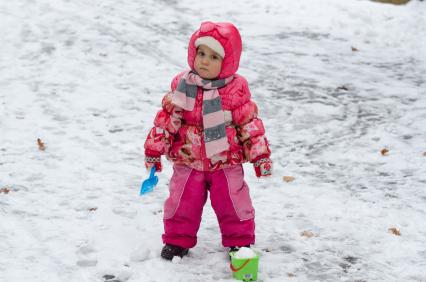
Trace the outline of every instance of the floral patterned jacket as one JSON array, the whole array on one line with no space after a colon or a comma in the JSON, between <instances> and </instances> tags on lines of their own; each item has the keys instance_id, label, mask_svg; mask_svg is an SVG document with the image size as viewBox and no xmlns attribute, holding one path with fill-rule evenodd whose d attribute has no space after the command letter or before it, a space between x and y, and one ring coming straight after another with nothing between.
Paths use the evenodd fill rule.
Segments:
<instances>
[{"instance_id":1,"label":"floral patterned jacket","mask_svg":"<svg viewBox=\"0 0 426 282\"><path fill-rule=\"evenodd\" d=\"M147 155L166 155L167 159L178 164L184 164L201 171L211 171L248 161L255 162L259 157L270 157L270 149L265 134L263 123L258 116L258 109L250 94L246 80L241 76L236 74L233 81L218 90L222 100L222 106L225 115L226 131L230 146L229 150L215 155L209 159L205 154L204 147L202 117L202 88L198 89L194 111L185 111L175 106L171 102L172 91L168 92L162 100L162 108L157 114L154 121L154 127L150 130L144 146ZM172 80L171 90L175 90L183 72Z\"/></svg>"}]
</instances>

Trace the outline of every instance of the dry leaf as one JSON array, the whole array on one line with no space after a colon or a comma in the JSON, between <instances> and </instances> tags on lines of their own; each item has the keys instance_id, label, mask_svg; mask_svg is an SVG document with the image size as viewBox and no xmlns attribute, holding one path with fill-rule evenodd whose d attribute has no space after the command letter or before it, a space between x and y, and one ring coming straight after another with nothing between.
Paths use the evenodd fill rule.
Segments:
<instances>
[{"instance_id":1,"label":"dry leaf","mask_svg":"<svg viewBox=\"0 0 426 282\"><path fill-rule=\"evenodd\" d=\"M3 194L8 194L10 191L6 186L5 188L1 188L0 190L0 194L5 193Z\"/></svg>"},{"instance_id":2,"label":"dry leaf","mask_svg":"<svg viewBox=\"0 0 426 282\"><path fill-rule=\"evenodd\" d=\"M357 52L360 50L352 46L351 49L353 52Z\"/></svg>"},{"instance_id":3,"label":"dry leaf","mask_svg":"<svg viewBox=\"0 0 426 282\"><path fill-rule=\"evenodd\" d=\"M96 206L95 208L90 208L89 211L93 212L97 210Z\"/></svg>"},{"instance_id":4,"label":"dry leaf","mask_svg":"<svg viewBox=\"0 0 426 282\"><path fill-rule=\"evenodd\" d=\"M45 150L45 146L41 139L39 137L37 140L39 150L44 151Z\"/></svg>"},{"instance_id":5,"label":"dry leaf","mask_svg":"<svg viewBox=\"0 0 426 282\"><path fill-rule=\"evenodd\" d=\"M295 180L295 177L291 176L283 176L283 181L287 182L291 182Z\"/></svg>"},{"instance_id":6,"label":"dry leaf","mask_svg":"<svg viewBox=\"0 0 426 282\"><path fill-rule=\"evenodd\" d=\"M401 233L399 229L395 227L392 227L388 229L388 233L389 232L397 236L401 236Z\"/></svg>"},{"instance_id":7,"label":"dry leaf","mask_svg":"<svg viewBox=\"0 0 426 282\"><path fill-rule=\"evenodd\" d=\"M387 156L389 154L389 150L385 148L381 150L382 157L383 156Z\"/></svg>"},{"instance_id":8,"label":"dry leaf","mask_svg":"<svg viewBox=\"0 0 426 282\"><path fill-rule=\"evenodd\" d=\"M288 274L287 272L287 276L290 277L295 277L295 274L289 272Z\"/></svg>"},{"instance_id":9,"label":"dry leaf","mask_svg":"<svg viewBox=\"0 0 426 282\"><path fill-rule=\"evenodd\" d=\"M387 3L391 4L400 5L405 4L411 0L372 0L376 2Z\"/></svg>"},{"instance_id":10,"label":"dry leaf","mask_svg":"<svg viewBox=\"0 0 426 282\"><path fill-rule=\"evenodd\" d=\"M303 231L301 234L301 236L309 238L313 237L315 235L310 231Z\"/></svg>"}]
</instances>

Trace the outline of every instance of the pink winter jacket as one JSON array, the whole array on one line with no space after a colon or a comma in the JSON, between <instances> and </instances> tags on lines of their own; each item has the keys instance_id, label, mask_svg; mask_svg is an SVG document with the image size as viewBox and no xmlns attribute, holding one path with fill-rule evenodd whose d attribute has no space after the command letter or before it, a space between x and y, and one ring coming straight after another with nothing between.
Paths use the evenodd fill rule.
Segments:
<instances>
[{"instance_id":1,"label":"pink winter jacket","mask_svg":"<svg viewBox=\"0 0 426 282\"><path fill-rule=\"evenodd\" d=\"M202 103L203 105L202 88L198 87L195 105L193 111L186 111L172 104L172 93L176 88L184 72L180 73L172 80L171 91L166 94L162 101L162 108L157 114L154 121L154 127L150 130L144 146L146 155L155 156L165 155L168 159L177 164L184 164L197 170L206 171L216 170L249 161L253 163L261 157L270 157L270 151L262 121L258 117L257 105L251 100L251 96L246 79L236 73L239 63L242 48L241 39L238 31L232 24L222 23L215 24L210 22L206 22L192 35L188 49L188 62L192 70L196 53L195 40L202 36L212 36L220 42L224 48L226 54L222 64L222 68L218 78L224 78L234 74L234 80L218 90L222 101L222 108L225 114L226 132L230 146L228 150L207 158L205 153L203 133Z\"/></svg>"}]
</instances>

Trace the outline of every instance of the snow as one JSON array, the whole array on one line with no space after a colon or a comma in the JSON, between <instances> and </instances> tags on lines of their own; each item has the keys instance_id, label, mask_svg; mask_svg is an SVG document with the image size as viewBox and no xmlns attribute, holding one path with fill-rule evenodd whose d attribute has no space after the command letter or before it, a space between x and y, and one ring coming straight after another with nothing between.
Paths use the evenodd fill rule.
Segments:
<instances>
[{"instance_id":1,"label":"snow","mask_svg":"<svg viewBox=\"0 0 426 282\"><path fill-rule=\"evenodd\" d=\"M413 0L403 7L359 0L236 1L121 1L15 0L0 3L0 217L0 281L232 281L226 250L222 247L216 218L209 203L205 208L197 245L187 256L172 263L161 260L162 206L167 194L172 168L166 160L155 191L139 197L140 182L148 175L143 164L143 142L173 76L187 67L186 49L191 34L202 20L231 21L239 27L244 41L244 50L239 71L249 82L252 94L259 107L273 152L274 174L271 178L257 180L250 164L244 165L256 212L256 250L260 250L259 281L426 281L426 222L426 89L426 3ZM38 150L37 137L45 143L45 151ZM390 227L400 229L400 237L388 231ZM295 181L283 182L283 175L293 176ZM384 147L390 151L386 157L379 153Z\"/></svg>"},{"instance_id":2,"label":"snow","mask_svg":"<svg viewBox=\"0 0 426 282\"><path fill-rule=\"evenodd\" d=\"M243 247L237 251L233 257L237 259L243 259L252 258L256 257L256 254L251 248Z\"/></svg>"}]
</instances>

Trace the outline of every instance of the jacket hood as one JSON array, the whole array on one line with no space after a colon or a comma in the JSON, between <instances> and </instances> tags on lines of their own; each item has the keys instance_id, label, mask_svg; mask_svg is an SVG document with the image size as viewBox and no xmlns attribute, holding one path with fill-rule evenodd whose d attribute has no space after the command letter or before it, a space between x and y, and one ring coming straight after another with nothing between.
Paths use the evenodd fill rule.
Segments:
<instances>
[{"instance_id":1,"label":"jacket hood","mask_svg":"<svg viewBox=\"0 0 426 282\"><path fill-rule=\"evenodd\" d=\"M237 28L232 23L216 23L208 21L202 23L199 29L195 31L191 37L188 48L188 63L191 69L194 70L194 62L196 55L196 50L195 41L201 37L212 37L218 41L223 47L225 54L222 64L221 71L219 75L219 79L225 78L235 74L238 70L240 58L242 50L242 44L241 37Z\"/></svg>"}]
</instances>

